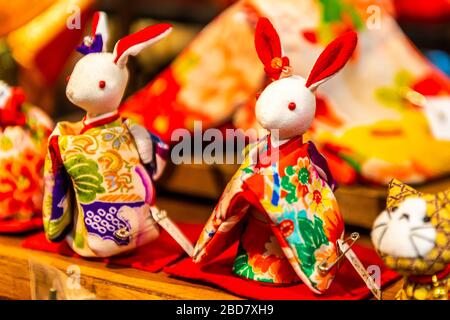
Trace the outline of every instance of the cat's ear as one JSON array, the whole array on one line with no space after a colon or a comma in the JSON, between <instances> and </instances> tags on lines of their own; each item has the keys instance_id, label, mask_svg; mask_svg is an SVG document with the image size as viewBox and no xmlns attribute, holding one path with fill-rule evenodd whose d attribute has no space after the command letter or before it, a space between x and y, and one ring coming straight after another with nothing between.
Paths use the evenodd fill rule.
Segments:
<instances>
[{"instance_id":1,"label":"cat's ear","mask_svg":"<svg viewBox=\"0 0 450 320\"><path fill-rule=\"evenodd\" d=\"M389 184L388 189L387 205L387 209L392 209L396 207L407 198L411 196L419 196L423 195L420 192L413 188L394 178Z\"/></svg>"}]
</instances>

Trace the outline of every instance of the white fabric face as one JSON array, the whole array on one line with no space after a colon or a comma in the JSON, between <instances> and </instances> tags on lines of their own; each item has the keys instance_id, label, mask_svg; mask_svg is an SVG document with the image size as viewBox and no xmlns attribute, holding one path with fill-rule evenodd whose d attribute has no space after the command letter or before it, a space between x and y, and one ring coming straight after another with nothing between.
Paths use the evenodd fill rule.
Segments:
<instances>
[{"instance_id":1,"label":"white fabric face","mask_svg":"<svg viewBox=\"0 0 450 320\"><path fill-rule=\"evenodd\" d=\"M110 53L91 53L80 59L74 68L67 85L66 92L68 99L73 103L92 115L97 115L110 112L117 110L123 96L128 80L128 72L126 68L119 68L113 61L113 55ZM99 86L101 81L104 81L104 87Z\"/></svg>"},{"instance_id":2,"label":"white fabric face","mask_svg":"<svg viewBox=\"0 0 450 320\"><path fill-rule=\"evenodd\" d=\"M418 258L426 256L435 246L436 230L427 218L426 211L426 204L425 200L418 198L408 198L397 208L389 212L385 210L379 215L375 221L371 235L373 243L377 250L384 254L397 258Z\"/></svg>"},{"instance_id":3,"label":"white fabric face","mask_svg":"<svg viewBox=\"0 0 450 320\"><path fill-rule=\"evenodd\" d=\"M316 104L314 95L310 90L305 87L305 79L299 76L291 76L273 82L266 87L257 100L255 110L257 120L262 127L268 130L278 130L278 135L279 139L285 139L304 134L308 130L311 125L315 115L315 108ZM291 110L289 107L289 103L295 103L295 109Z\"/></svg>"}]
</instances>

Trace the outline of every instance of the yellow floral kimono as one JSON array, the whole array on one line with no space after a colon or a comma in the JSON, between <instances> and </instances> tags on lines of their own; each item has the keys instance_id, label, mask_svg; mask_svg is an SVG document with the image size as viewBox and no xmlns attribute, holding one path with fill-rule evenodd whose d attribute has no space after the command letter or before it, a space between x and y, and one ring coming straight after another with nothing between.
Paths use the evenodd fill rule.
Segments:
<instances>
[{"instance_id":1,"label":"yellow floral kimono","mask_svg":"<svg viewBox=\"0 0 450 320\"><path fill-rule=\"evenodd\" d=\"M126 251L156 239L160 232L151 214L151 207L154 202L154 190L152 176L156 161L144 166L137 148L130 128L138 125L131 121L123 119L116 113L90 120L75 123L59 122L51 137L45 167L44 225L47 238L52 241L60 241L64 236L74 251L83 256L107 257ZM165 157L168 147L156 137L148 133L154 154Z\"/></svg>"}]
</instances>

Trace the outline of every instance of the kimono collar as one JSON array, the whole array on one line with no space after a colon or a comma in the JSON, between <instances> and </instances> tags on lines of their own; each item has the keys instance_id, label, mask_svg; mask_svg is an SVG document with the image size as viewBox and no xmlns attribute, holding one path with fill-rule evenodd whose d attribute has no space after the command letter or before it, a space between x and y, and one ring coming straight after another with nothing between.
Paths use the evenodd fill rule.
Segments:
<instances>
[{"instance_id":1,"label":"kimono collar","mask_svg":"<svg viewBox=\"0 0 450 320\"><path fill-rule=\"evenodd\" d=\"M258 163L258 166L262 166L265 167L273 163L277 162L285 156L300 148L304 145L303 141L303 137L302 135L294 137L277 147L272 146L271 139L271 135L269 134L266 139L267 139L267 149L261 152Z\"/></svg>"},{"instance_id":2,"label":"kimono collar","mask_svg":"<svg viewBox=\"0 0 450 320\"><path fill-rule=\"evenodd\" d=\"M117 120L120 116L117 110L113 112L106 113L92 118L87 118L87 116L84 117L82 121L83 125L83 127L80 133L81 134L85 133L88 130L92 128L102 126L113 122Z\"/></svg>"}]
</instances>

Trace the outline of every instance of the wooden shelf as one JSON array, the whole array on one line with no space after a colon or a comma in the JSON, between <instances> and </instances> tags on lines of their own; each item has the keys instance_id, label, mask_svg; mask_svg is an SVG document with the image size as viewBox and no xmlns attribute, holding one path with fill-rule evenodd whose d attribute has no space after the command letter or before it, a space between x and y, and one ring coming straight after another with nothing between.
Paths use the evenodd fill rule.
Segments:
<instances>
[{"instance_id":1,"label":"wooden shelf","mask_svg":"<svg viewBox=\"0 0 450 320\"><path fill-rule=\"evenodd\" d=\"M20 247L21 238L0 236L0 297L8 299L31 299L29 260L30 258L43 264L47 264L65 272L70 265L77 265L81 270L81 285L86 289L94 293L97 299L129 299L133 300L164 299L239 299L234 296L225 292L200 284L191 283L171 278L163 273L151 273L129 268L105 265L105 263L80 259L75 259L53 254L25 249Z\"/></svg>"},{"instance_id":2,"label":"wooden shelf","mask_svg":"<svg viewBox=\"0 0 450 320\"><path fill-rule=\"evenodd\" d=\"M0 299L31 299L29 259L51 266L65 272L70 265L77 265L81 272L81 285L86 289L94 293L97 299L120 300L125 299L130 300L181 299L232 300L240 298L215 288L193 282L184 281L172 278L161 272L155 274L134 269L107 265L101 262L70 258L54 254L30 250L20 247L21 238L15 237L0 236ZM383 290L383 299L393 299L401 285L400 281Z\"/></svg>"}]
</instances>

